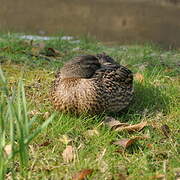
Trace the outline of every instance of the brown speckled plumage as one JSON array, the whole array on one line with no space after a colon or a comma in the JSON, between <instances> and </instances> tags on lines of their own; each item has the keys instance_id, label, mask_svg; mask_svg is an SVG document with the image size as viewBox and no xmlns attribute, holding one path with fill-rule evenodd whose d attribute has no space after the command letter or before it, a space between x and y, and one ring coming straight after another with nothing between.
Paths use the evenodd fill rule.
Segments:
<instances>
[{"instance_id":1,"label":"brown speckled plumage","mask_svg":"<svg viewBox=\"0 0 180 180\"><path fill-rule=\"evenodd\" d=\"M54 83L52 93L52 100L54 105L57 110L64 112L68 112L78 114L84 113L95 114L105 112L118 112L128 106L132 99L133 95L133 77L132 72L125 67L120 65L107 55L103 54L100 54L95 56L87 55L79 56L68 62L63 66L57 74Z\"/></svg>"}]
</instances>

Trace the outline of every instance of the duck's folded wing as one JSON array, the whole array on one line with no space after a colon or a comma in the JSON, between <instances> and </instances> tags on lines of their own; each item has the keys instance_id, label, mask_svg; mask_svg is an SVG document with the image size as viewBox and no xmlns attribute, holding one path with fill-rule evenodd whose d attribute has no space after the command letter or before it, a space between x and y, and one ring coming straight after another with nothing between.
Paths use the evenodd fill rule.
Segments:
<instances>
[{"instance_id":1,"label":"duck's folded wing","mask_svg":"<svg viewBox=\"0 0 180 180\"><path fill-rule=\"evenodd\" d=\"M133 73L127 68L123 66L121 66L115 71L117 79L117 80L123 82L128 83L132 83L133 79Z\"/></svg>"},{"instance_id":2,"label":"duck's folded wing","mask_svg":"<svg viewBox=\"0 0 180 180\"><path fill-rule=\"evenodd\" d=\"M119 66L104 66L96 71L93 77L98 79L102 79L100 80L107 82L105 81L119 82L119 83L123 82L124 83L131 84L133 80L133 73L127 68L121 65L117 65Z\"/></svg>"},{"instance_id":3,"label":"duck's folded wing","mask_svg":"<svg viewBox=\"0 0 180 180\"><path fill-rule=\"evenodd\" d=\"M108 67L111 68L109 67L114 68L116 67L117 68L121 66L112 58L104 53L100 54L97 54L96 56L99 61L99 62L101 65L101 67Z\"/></svg>"}]
</instances>

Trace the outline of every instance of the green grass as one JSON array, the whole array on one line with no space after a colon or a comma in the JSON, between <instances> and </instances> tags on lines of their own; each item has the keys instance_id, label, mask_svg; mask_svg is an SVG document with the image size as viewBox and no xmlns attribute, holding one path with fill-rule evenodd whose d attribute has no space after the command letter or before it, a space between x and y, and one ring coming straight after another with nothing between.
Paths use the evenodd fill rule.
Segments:
<instances>
[{"instance_id":1,"label":"green grass","mask_svg":"<svg viewBox=\"0 0 180 180\"><path fill-rule=\"evenodd\" d=\"M93 173L87 179L118 179L118 174L124 174L130 179L153 179L153 176L164 174L167 179L174 179L176 169L180 167L179 155L180 151L179 147L180 99L180 81L179 77L180 73L180 51L168 51L150 44L129 46L107 47L98 42L85 38L81 38L79 43L63 40L52 40L43 42L46 48L41 49L38 44L43 44L39 41L32 42L18 39L15 35L10 34L8 35L4 34L0 36L0 59L2 72L0 79L1 90L0 115L0 157L0 173L2 180L3 174L6 178L25 179L71 179L72 176L82 169L93 169ZM114 58L120 63L130 68L135 73L139 73L143 75L144 79L143 81L134 80L135 94L134 101L130 106L127 112L123 114L114 114L113 116L122 122L127 122L131 124L135 124L142 121L146 121L154 126L145 127L142 131L132 133L112 131L102 123L105 114L93 117L75 117L56 112L54 119L46 117L54 114L54 109L49 101L49 93L54 74L66 61L79 54L95 54L105 52ZM140 140L121 153L116 151L121 147L112 144L112 142L122 138L130 138L128 137L147 135L151 138L144 140ZM67 163L63 161L62 153L67 145L62 142L63 134L72 140L69 144L75 148L76 158L71 162ZM61 54L57 57L46 57L42 53L47 53L47 48L56 48ZM161 129L164 124L168 125L171 131L169 139L165 137ZM4 147L9 144L12 144L13 149L9 158L4 153ZM100 135L87 136L87 130L97 130ZM36 56L31 56L35 52L35 48L38 52ZM44 127L49 123L48 128ZM42 55L38 55L40 50Z\"/></svg>"}]
</instances>

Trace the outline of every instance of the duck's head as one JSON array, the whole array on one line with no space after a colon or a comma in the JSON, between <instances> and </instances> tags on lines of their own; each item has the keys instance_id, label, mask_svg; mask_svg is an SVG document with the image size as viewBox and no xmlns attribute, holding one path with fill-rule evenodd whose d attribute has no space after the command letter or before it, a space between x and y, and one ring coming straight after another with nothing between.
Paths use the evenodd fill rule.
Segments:
<instances>
[{"instance_id":1,"label":"duck's head","mask_svg":"<svg viewBox=\"0 0 180 180\"><path fill-rule=\"evenodd\" d=\"M96 70L100 68L101 64L100 66L99 60L94 56L90 55L81 55L83 56L79 56L68 62L62 67L60 71L62 80L63 79L70 78L91 78Z\"/></svg>"}]
</instances>

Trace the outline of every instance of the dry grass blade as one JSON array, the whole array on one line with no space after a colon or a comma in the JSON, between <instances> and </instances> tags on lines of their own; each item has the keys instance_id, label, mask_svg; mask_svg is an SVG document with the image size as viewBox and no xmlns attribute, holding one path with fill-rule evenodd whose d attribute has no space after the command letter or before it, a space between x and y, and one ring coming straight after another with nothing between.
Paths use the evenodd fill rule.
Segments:
<instances>
[{"instance_id":1,"label":"dry grass blade","mask_svg":"<svg viewBox=\"0 0 180 180\"><path fill-rule=\"evenodd\" d=\"M106 117L104 120L104 124L105 124L109 127L113 129L115 129L119 127L120 127L124 126L122 127L127 126L130 124L124 123L122 123L115 119L116 118L110 117Z\"/></svg>"},{"instance_id":2,"label":"dry grass blade","mask_svg":"<svg viewBox=\"0 0 180 180\"><path fill-rule=\"evenodd\" d=\"M169 137L171 132L169 127L165 124L166 125L162 125L161 128L162 131L167 138Z\"/></svg>"},{"instance_id":3,"label":"dry grass blade","mask_svg":"<svg viewBox=\"0 0 180 180\"><path fill-rule=\"evenodd\" d=\"M180 168L175 168L174 171L175 178L176 180L180 179Z\"/></svg>"},{"instance_id":4,"label":"dry grass blade","mask_svg":"<svg viewBox=\"0 0 180 180\"><path fill-rule=\"evenodd\" d=\"M91 129L93 130L87 130L85 133L86 136L90 137L95 136L99 136L99 132L95 129Z\"/></svg>"},{"instance_id":5,"label":"dry grass blade","mask_svg":"<svg viewBox=\"0 0 180 180\"><path fill-rule=\"evenodd\" d=\"M50 113L49 112L45 112L43 116L44 119L48 119L50 117Z\"/></svg>"},{"instance_id":6,"label":"dry grass blade","mask_svg":"<svg viewBox=\"0 0 180 180\"><path fill-rule=\"evenodd\" d=\"M5 154L8 156L12 153L12 146L13 145L9 144L5 146L4 149Z\"/></svg>"},{"instance_id":7,"label":"dry grass blade","mask_svg":"<svg viewBox=\"0 0 180 180\"><path fill-rule=\"evenodd\" d=\"M39 144L40 147L47 146L51 144L51 141L47 140L49 141L46 141L41 144Z\"/></svg>"},{"instance_id":8,"label":"dry grass blade","mask_svg":"<svg viewBox=\"0 0 180 180\"><path fill-rule=\"evenodd\" d=\"M153 175L152 179L157 180L165 180L165 175L163 174L158 174L154 176Z\"/></svg>"},{"instance_id":9,"label":"dry grass blade","mask_svg":"<svg viewBox=\"0 0 180 180\"><path fill-rule=\"evenodd\" d=\"M138 131L142 130L146 125L147 127L147 122L142 122L134 125L132 125L121 127L116 128L115 131L128 131L129 132Z\"/></svg>"},{"instance_id":10,"label":"dry grass blade","mask_svg":"<svg viewBox=\"0 0 180 180\"><path fill-rule=\"evenodd\" d=\"M77 173L77 174L73 176L72 180L84 180L87 176L88 175L92 174L93 170L91 169L85 169L80 171Z\"/></svg>"},{"instance_id":11,"label":"dry grass blade","mask_svg":"<svg viewBox=\"0 0 180 180\"><path fill-rule=\"evenodd\" d=\"M66 163L73 161L71 160L75 159L75 155L74 148L72 146L68 145L65 149L62 154L64 162L68 162Z\"/></svg>"}]
</instances>

